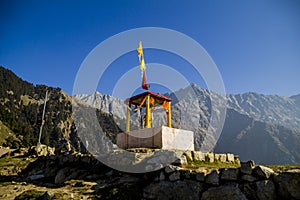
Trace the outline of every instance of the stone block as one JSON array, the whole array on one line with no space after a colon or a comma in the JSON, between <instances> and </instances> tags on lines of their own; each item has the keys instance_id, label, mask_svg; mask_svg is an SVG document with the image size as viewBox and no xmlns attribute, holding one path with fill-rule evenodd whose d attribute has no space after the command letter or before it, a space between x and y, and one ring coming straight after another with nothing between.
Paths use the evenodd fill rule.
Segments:
<instances>
[{"instance_id":1,"label":"stone block","mask_svg":"<svg viewBox=\"0 0 300 200\"><path fill-rule=\"evenodd\" d=\"M226 169L222 169L220 174L222 175L220 176L221 180L232 181L236 181L238 178L239 169L233 168L224 168Z\"/></svg>"},{"instance_id":2,"label":"stone block","mask_svg":"<svg viewBox=\"0 0 300 200\"><path fill-rule=\"evenodd\" d=\"M240 169L241 173L251 175L252 173L252 171L255 166L254 161L251 160L246 162L241 162L241 166Z\"/></svg>"},{"instance_id":3,"label":"stone block","mask_svg":"<svg viewBox=\"0 0 300 200\"><path fill-rule=\"evenodd\" d=\"M197 174L196 172L195 179L200 182L204 182L205 180L205 173L203 172L198 172Z\"/></svg>"},{"instance_id":4,"label":"stone block","mask_svg":"<svg viewBox=\"0 0 300 200\"><path fill-rule=\"evenodd\" d=\"M192 162L193 160L192 152L190 151L186 151L182 154L185 155L186 158L188 162Z\"/></svg>"},{"instance_id":5,"label":"stone block","mask_svg":"<svg viewBox=\"0 0 300 200\"><path fill-rule=\"evenodd\" d=\"M214 153L205 153L205 160L209 162L214 162Z\"/></svg>"},{"instance_id":6,"label":"stone block","mask_svg":"<svg viewBox=\"0 0 300 200\"><path fill-rule=\"evenodd\" d=\"M269 168L264 166L259 165L255 167L253 171L253 175L259 178L264 179L269 179L272 174L274 174L274 171L273 170Z\"/></svg>"},{"instance_id":7,"label":"stone block","mask_svg":"<svg viewBox=\"0 0 300 200\"><path fill-rule=\"evenodd\" d=\"M235 161L234 156L234 154L227 153L226 156L227 154L227 162L234 162Z\"/></svg>"},{"instance_id":8,"label":"stone block","mask_svg":"<svg viewBox=\"0 0 300 200\"><path fill-rule=\"evenodd\" d=\"M206 175L205 179L205 183L213 185L219 185L219 175L217 171L215 170L211 172L212 173Z\"/></svg>"},{"instance_id":9,"label":"stone block","mask_svg":"<svg viewBox=\"0 0 300 200\"><path fill-rule=\"evenodd\" d=\"M194 133L191 131L179 129L171 128L164 126L159 127L147 128L138 130L134 130L128 133L121 133L117 134L117 146L123 149L132 148L159 148L167 150L173 150L194 151Z\"/></svg>"},{"instance_id":10,"label":"stone block","mask_svg":"<svg viewBox=\"0 0 300 200\"><path fill-rule=\"evenodd\" d=\"M205 161L205 153L204 153L200 151L192 151L194 161Z\"/></svg>"},{"instance_id":11,"label":"stone block","mask_svg":"<svg viewBox=\"0 0 300 200\"><path fill-rule=\"evenodd\" d=\"M241 179L244 181L249 182L254 182L258 180L257 178L251 175L245 174L246 175L242 175Z\"/></svg>"}]
</instances>

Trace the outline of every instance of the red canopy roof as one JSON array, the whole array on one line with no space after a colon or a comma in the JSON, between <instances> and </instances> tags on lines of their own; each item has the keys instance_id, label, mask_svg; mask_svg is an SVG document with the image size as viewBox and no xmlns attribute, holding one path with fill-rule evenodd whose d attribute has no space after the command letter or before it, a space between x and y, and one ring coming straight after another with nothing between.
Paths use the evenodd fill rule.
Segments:
<instances>
[{"instance_id":1,"label":"red canopy roof","mask_svg":"<svg viewBox=\"0 0 300 200\"><path fill-rule=\"evenodd\" d=\"M172 102L171 98L169 98L163 95L148 91L143 93L142 93L132 97L127 100L129 104L138 105L140 105L144 99L147 95L150 95L150 97L153 102L152 101L152 105L156 106L157 105L163 105L164 101L170 102L171 100ZM145 107L145 104L141 105L141 106Z\"/></svg>"}]
</instances>

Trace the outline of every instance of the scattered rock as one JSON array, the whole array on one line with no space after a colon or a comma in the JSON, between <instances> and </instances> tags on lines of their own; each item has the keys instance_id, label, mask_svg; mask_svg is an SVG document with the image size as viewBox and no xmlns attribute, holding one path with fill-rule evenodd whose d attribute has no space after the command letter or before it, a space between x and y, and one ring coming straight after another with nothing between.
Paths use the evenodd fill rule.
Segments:
<instances>
[{"instance_id":1,"label":"scattered rock","mask_svg":"<svg viewBox=\"0 0 300 200\"><path fill-rule=\"evenodd\" d=\"M255 166L254 161L251 160L246 162L241 162L241 166L240 169L241 173L250 175L252 174L252 170L253 170Z\"/></svg>"},{"instance_id":2,"label":"scattered rock","mask_svg":"<svg viewBox=\"0 0 300 200\"><path fill-rule=\"evenodd\" d=\"M259 177L257 178L261 178L265 180L265 179L269 179L272 174L274 174L274 171L273 170L269 168L264 166L259 165L255 167L253 171L253 175Z\"/></svg>"},{"instance_id":3,"label":"scattered rock","mask_svg":"<svg viewBox=\"0 0 300 200\"><path fill-rule=\"evenodd\" d=\"M54 155L55 148L50 147L46 145L40 144L41 145L33 146L30 148L29 148L27 153L26 154L33 157L40 156L49 156ZM19 150L22 151L21 149ZM24 152L25 152L25 150L23 151ZM20 153L23 154L24 154L24 153Z\"/></svg>"}]
</instances>

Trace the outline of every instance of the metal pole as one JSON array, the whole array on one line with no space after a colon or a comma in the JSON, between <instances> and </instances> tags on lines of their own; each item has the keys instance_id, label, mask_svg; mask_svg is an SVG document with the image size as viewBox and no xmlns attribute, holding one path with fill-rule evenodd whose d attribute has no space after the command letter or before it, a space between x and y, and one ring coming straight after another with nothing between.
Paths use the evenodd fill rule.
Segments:
<instances>
[{"instance_id":1,"label":"metal pole","mask_svg":"<svg viewBox=\"0 0 300 200\"><path fill-rule=\"evenodd\" d=\"M46 89L46 93L45 97L43 110L42 117L42 122L40 128L39 137L37 146L41 145L41 137L42 131L44 124L44 120L46 105L47 100L48 92Z\"/></svg>"}]
</instances>

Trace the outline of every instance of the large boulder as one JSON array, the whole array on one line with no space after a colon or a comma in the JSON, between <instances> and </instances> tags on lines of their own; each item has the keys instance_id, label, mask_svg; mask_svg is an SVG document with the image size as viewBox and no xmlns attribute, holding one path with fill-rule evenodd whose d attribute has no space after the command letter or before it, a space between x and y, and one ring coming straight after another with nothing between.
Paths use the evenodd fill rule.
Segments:
<instances>
[{"instance_id":1,"label":"large boulder","mask_svg":"<svg viewBox=\"0 0 300 200\"><path fill-rule=\"evenodd\" d=\"M264 166L259 165L255 167L253 171L253 175L257 177L266 180L264 179L269 179L272 174L274 174L274 171L273 170L269 168Z\"/></svg>"},{"instance_id":2,"label":"large boulder","mask_svg":"<svg viewBox=\"0 0 300 200\"><path fill-rule=\"evenodd\" d=\"M252 170L253 170L255 166L254 161L251 160L246 162L241 162L241 166L240 169L241 173L250 175L252 174Z\"/></svg>"}]
</instances>

